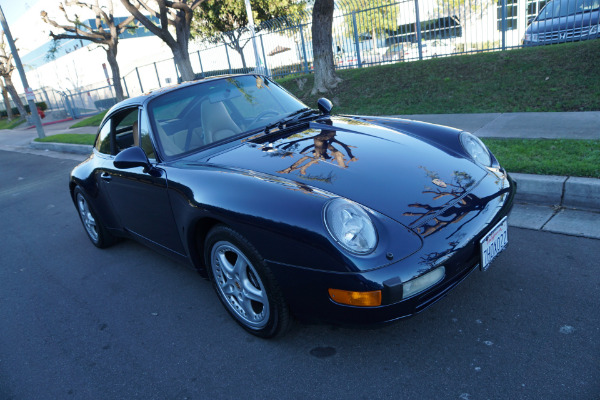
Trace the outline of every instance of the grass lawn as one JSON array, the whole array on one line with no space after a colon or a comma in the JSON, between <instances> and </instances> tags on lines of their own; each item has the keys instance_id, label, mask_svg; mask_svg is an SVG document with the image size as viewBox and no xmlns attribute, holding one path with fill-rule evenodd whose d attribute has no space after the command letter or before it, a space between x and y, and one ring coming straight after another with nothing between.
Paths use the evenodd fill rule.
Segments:
<instances>
[{"instance_id":1,"label":"grass lawn","mask_svg":"<svg viewBox=\"0 0 600 400\"><path fill-rule=\"evenodd\" d=\"M11 129L15 128L23 123L25 121L22 119L16 118L9 122L6 118L0 120L0 130L7 129Z\"/></svg>"},{"instance_id":2,"label":"grass lawn","mask_svg":"<svg viewBox=\"0 0 600 400\"><path fill-rule=\"evenodd\" d=\"M517 112L584 111L600 110L600 40L591 40L582 42L477 54L456 56L362 68L336 71L344 81L330 93L314 96L310 94L313 84L313 74L281 78L278 82L308 105L315 108L317 99L323 95L334 102L334 113L374 115L464 113ZM298 81L305 81L303 89L299 88Z\"/></svg>"},{"instance_id":3,"label":"grass lawn","mask_svg":"<svg viewBox=\"0 0 600 400\"><path fill-rule=\"evenodd\" d=\"M90 117L81 120L74 124L69 127L73 128L89 126L99 126L108 110L107 110L100 113Z\"/></svg>"},{"instance_id":4,"label":"grass lawn","mask_svg":"<svg viewBox=\"0 0 600 400\"><path fill-rule=\"evenodd\" d=\"M93 145L96 135L94 134L58 134L40 138L36 138L35 141L38 142L48 142L59 143L76 144Z\"/></svg>"},{"instance_id":5,"label":"grass lawn","mask_svg":"<svg viewBox=\"0 0 600 400\"><path fill-rule=\"evenodd\" d=\"M548 139L490 139L482 138L482 140L494 154L504 168L510 172L517 172L533 174L575 176L600 178L600 140Z\"/></svg>"}]
</instances>

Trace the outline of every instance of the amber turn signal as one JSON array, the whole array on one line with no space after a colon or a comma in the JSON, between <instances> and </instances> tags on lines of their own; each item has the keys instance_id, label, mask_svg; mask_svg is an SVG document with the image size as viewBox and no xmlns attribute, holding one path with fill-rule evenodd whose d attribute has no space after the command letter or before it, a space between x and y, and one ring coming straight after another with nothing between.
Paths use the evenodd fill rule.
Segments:
<instances>
[{"instance_id":1,"label":"amber turn signal","mask_svg":"<svg viewBox=\"0 0 600 400\"><path fill-rule=\"evenodd\" d=\"M347 305L367 307L380 306L381 304L381 290L364 292L350 291L329 288L328 290L331 298L334 302Z\"/></svg>"}]
</instances>

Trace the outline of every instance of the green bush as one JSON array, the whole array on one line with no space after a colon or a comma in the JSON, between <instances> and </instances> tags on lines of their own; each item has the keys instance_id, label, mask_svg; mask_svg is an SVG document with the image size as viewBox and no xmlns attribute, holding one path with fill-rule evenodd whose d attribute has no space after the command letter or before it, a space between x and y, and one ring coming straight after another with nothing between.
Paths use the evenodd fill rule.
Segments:
<instances>
[{"instance_id":1,"label":"green bush","mask_svg":"<svg viewBox=\"0 0 600 400\"><path fill-rule=\"evenodd\" d=\"M46 103L42 101L43 102L37 102L35 103L37 107L38 107L43 111L44 111L48 108ZM20 114L17 108L18 107L12 107L13 115L16 116L20 116ZM7 116L7 111L5 110L1 110L0 113L0 118L6 118ZM27 113L30 113L30 109L29 104L24 104L25 109Z\"/></svg>"}]
</instances>

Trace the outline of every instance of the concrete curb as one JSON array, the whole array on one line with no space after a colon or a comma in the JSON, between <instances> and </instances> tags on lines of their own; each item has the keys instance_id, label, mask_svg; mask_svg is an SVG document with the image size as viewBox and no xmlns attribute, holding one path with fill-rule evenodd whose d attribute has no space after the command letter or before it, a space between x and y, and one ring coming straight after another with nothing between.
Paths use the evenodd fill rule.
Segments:
<instances>
[{"instance_id":1,"label":"concrete curb","mask_svg":"<svg viewBox=\"0 0 600 400\"><path fill-rule=\"evenodd\" d=\"M516 181L518 185L515 200L518 202L535 204L540 205L554 205L567 208L583 209L593 211L600 211L600 179L590 178L538 175L515 173L510 173L511 177Z\"/></svg>"},{"instance_id":2,"label":"concrete curb","mask_svg":"<svg viewBox=\"0 0 600 400\"><path fill-rule=\"evenodd\" d=\"M41 150L46 150L66 153L70 153L88 155L92 153L93 146L89 145L67 144L62 143L42 142L38 142L32 141L29 146L34 149Z\"/></svg>"},{"instance_id":3,"label":"concrete curb","mask_svg":"<svg viewBox=\"0 0 600 400\"><path fill-rule=\"evenodd\" d=\"M73 121L73 118L71 117L67 118L58 120L51 121L42 123L42 126L46 126L60 123L69 121ZM30 125L32 126L29 126L25 129L32 129L36 127L35 125Z\"/></svg>"}]
</instances>

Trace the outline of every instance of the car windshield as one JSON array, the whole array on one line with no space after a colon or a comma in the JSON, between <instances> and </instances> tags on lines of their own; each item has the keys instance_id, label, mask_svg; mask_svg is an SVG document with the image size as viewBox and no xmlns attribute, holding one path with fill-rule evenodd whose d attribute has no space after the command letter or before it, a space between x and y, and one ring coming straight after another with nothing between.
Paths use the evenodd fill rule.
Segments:
<instances>
[{"instance_id":1,"label":"car windshield","mask_svg":"<svg viewBox=\"0 0 600 400\"><path fill-rule=\"evenodd\" d=\"M596 10L600 9L600 0L554 0L546 5L546 6L540 13L537 19L538 21L548 19L564 17L578 13Z\"/></svg>"},{"instance_id":2,"label":"car windshield","mask_svg":"<svg viewBox=\"0 0 600 400\"><path fill-rule=\"evenodd\" d=\"M149 103L148 112L153 130L164 155L168 158L195 151L214 143L236 137L249 132L254 132L301 109L305 110L306 106L272 81L260 76L249 75L212 80L182 88L157 97Z\"/></svg>"}]
</instances>

